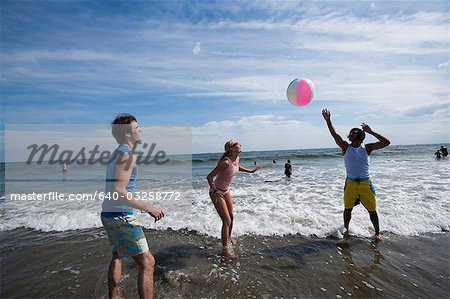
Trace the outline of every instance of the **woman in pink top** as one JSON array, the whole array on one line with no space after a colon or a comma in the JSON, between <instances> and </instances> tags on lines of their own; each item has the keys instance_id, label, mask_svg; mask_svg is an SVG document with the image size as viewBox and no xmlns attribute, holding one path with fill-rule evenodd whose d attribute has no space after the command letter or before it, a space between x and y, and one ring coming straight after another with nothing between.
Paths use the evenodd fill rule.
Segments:
<instances>
[{"instance_id":1,"label":"woman in pink top","mask_svg":"<svg viewBox=\"0 0 450 299\"><path fill-rule=\"evenodd\" d=\"M224 145L225 152L219 160L217 166L208 174L207 179L210 187L209 194L212 201L223 223L222 225L221 238L223 248L222 252L226 257L233 258L235 257L230 245L231 241L230 237L231 235L234 217L233 212L233 203L229 188L235 174L239 171L250 173L253 173L261 167L256 165L256 168L252 170L247 169L239 165L239 155L241 152L241 145L234 140L230 140Z\"/></svg>"}]
</instances>

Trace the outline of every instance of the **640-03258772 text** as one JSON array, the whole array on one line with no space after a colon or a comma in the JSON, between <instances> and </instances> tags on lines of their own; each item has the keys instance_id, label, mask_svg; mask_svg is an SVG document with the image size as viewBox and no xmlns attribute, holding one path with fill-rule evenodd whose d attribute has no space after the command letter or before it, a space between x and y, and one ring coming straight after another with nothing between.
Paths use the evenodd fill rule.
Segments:
<instances>
[{"instance_id":1,"label":"640-03258772 text","mask_svg":"<svg viewBox=\"0 0 450 299\"><path fill-rule=\"evenodd\" d=\"M54 192L38 193L34 192L30 193L11 193L9 197L11 201L91 201L100 200L100 201L107 200L120 200L121 198L120 194L116 192L107 193L96 191L92 193L66 193ZM127 193L125 198L122 196L122 200L126 199L129 200L133 199L148 201L177 201L181 200L181 192L175 191L140 191L133 194L129 192Z\"/></svg>"}]
</instances>

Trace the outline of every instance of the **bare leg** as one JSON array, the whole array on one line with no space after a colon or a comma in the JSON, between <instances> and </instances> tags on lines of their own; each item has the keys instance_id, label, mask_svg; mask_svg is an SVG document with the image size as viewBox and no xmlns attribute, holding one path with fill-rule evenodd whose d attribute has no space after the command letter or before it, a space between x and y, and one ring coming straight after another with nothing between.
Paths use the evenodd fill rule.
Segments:
<instances>
[{"instance_id":1,"label":"bare leg","mask_svg":"<svg viewBox=\"0 0 450 299\"><path fill-rule=\"evenodd\" d=\"M233 226L234 215L233 210L233 205L232 198L230 192L228 192L224 196L228 211L229 216L230 218L230 222L229 233L228 235L231 241L232 230Z\"/></svg>"},{"instance_id":2,"label":"bare leg","mask_svg":"<svg viewBox=\"0 0 450 299\"><path fill-rule=\"evenodd\" d=\"M346 232L348 235L349 225L351 218L352 208L348 209L344 209L343 217L344 219L344 226L347 232Z\"/></svg>"},{"instance_id":3,"label":"bare leg","mask_svg":"<svg viewBox=\"0 0 450 299\"><path fill-rule=\"evenodd\" d=\"M153 298L153 277L155 261L153 255L149 251L133 257L133 258L139 267L138 280L138 292L140 298L151 299Z\"/></svg>"},{"instance_id":4,"label":"bare leg","mask_svg":"<svg viewBox=\"0 0 450 299\"><path fill-rule=\"evenodd\" d=\"M214 201L214 205L222 221L222 230L221 234L222 244L223 246L227 246L227 242L229 238L229 233L231 224L231 220L225 200L221 199Z\"/></svg>"},{"instance_id":5,"label":"bare leg","mask_svg":"<svg viewBox=\"0 0 450 299\"><path fill-rule=\"evenodd\" d=\"M378 237L379 235L379 221L378 216L376 211L369 211L370 219L374 227L375 231L375 236Z\"/></svg>"},{"instance_id":6,"label":"bare leg","mask_svg":"<svg viewBox=\"0 0 450 299\"><path fill-rule=\"evenodd\" d=\"M228 241L230 237L231 218L228 209L227 205L224 199L218 199L213 202L216 209L222 221L221 240L223 248L222 250L224 255L230 258L234 258L235 257L231 250L228 247Z\"/></svg>"},{"instance_id":7,"label":"bare leg","mask_svg":"<svg viewBox=\"0 0 450 299\"><path fill-rule=\"evenodd\" d=\"M111 260L108 272L108 278L109 298L110 298L114 299L119 298L119 286L121 278L122 268L122 261L119 257L119 256L117 252L113 252L112 260Z\"/></svg>"}]
</instances>

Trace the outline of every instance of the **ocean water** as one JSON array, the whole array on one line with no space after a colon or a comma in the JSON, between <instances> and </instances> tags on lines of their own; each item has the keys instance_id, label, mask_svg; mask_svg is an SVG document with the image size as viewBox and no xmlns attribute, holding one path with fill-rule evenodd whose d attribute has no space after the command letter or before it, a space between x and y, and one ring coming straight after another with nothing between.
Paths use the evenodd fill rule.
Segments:
<instances>
[{"instance_id":1,"label":"ocean water","mask_svg":"<svg viewBox=\"0 0 450 299\"><path fill-rule=\"evenodd\" d=\"M342 199L345 174L343 159L338 149L322 149L256 152L245 152L245 146L239 163L243 166L251 169L256 161L263 168L254 174L238 173L231 187L235 215L234 234L238 236L247 235L272 236L298 235L320 237L342 237ZM446 231L450 230L450 162L446 159L436 159L433 154L440 145L410 145L406 146L392 146L373 153L371 157L371 173L377 194L377 203L382 233L409 236ZM105 166L99 165L70 165L68 173L63 174L59 165L26 165L22 163L9 163L5 167L5 184L4 195L0 201L0 231L7 231L22 228L46 232L59 232L102 227L99 217L101 209L101 200L10 200L13 193L26 194L56 192L65 196L72 194L94 194L104 191ZM221 223L209 198L206 176L215 166L221 154L197 154L190 157L173 157L168 165L141 165L136 190L147 196L149 201L166 212L166 217L155 224L152 218L138 212L137 217L144 227L159 230L186 230L213 237L219 238ZM354 209L350 230L353 235L367 237L373 234L367 211L360 205ZM284 177L284 164L288 158L293 163L293 176L289 179ZM172 194L172 198L157 198L157 192ZM276 182L264 182L270 178L282 178ZM155 196L151 201L149 195Z\"/></svg>"}]
</instances>

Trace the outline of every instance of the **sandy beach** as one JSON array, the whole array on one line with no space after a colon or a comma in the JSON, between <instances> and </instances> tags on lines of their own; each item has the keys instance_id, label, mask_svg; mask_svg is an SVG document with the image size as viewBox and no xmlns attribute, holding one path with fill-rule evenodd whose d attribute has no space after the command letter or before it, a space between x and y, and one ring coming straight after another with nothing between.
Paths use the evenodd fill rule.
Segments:
<instances>
[{"instance_id":1,"label":"sandy beach","mask_svg":"<svg viewBox=\"0 0 450 299\"><path fill-rule=\"evenodd\" d=\"M146 235L157 263L155 274L155 298L295 298L307 297L316 298L445 298L449 296L449 252L450 236L447 232L410 237L391 235L384 236L383 241L376 243L367 238L352 237L347 240L331 238L314 238L292 235L283 237L241 236L235 248L238 258L234 261L224 260L220 255L220 245L217 239L187 231L168 231L146 230ZM54 233L36 232L25 228L0 233L1 238L2 298L107 298L106 272L110 257L109 246L103 229L93 229ZM124 298L137 298L136 277L137 269L132 260L127 260L124 265L121 293Z\"/></svg>"}]
</instances>

